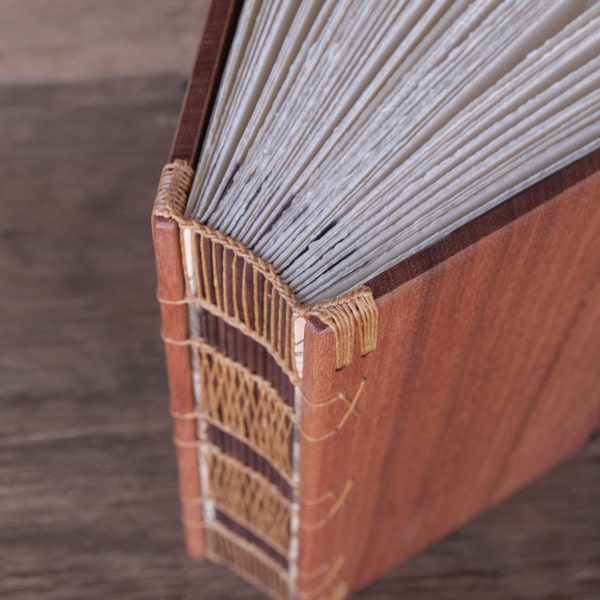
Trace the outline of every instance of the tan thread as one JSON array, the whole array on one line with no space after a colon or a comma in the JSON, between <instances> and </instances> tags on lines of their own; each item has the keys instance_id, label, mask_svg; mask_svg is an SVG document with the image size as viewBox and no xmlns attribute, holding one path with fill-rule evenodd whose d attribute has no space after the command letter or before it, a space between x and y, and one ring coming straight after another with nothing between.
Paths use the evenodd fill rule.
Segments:
<instances>
[{"instance_id":1,"label":"tan thread","mask_svg":"<svg viewBox=\"0 0 600 600\"><path fill-rule=\"evenodd\" d=\"M311 600L320 594L332 584L340 571L345 561L345 555L339 555L336 560L332 568L327 572L326 576L322 582L312 590L297 593L299 600ZM300 572L298 576L302 576Z\"/></svg>"},{"instance_id":2,"label":"tan thread","mask_svg":"<svg viewBox=\"0 0 600 600\"><path fill-rule=\"evenodd\" d=\"M368 379L363 378L351 402L348 401L345 392L338 394L332 398L322 403L316 403L309 400L303 396L303 400L312 407L317 408L327 406L333 402L343 399L348 408L340 420L332 430L322 436L318 437L312 436L302 429L299 431L307 441L316 442L324 441L342 429L345 423L352 414L360 417L360 412L357 407L360 396ZM269 455L265 454L264 450L248 441L247 437L241 436L234 430L223 426L222 422L212 418L206 413L195 411L187 413L179 413L171 411L171 417L184 420L204 419L227 432L232 434L258 453L271 462ZM198 442L192 442L174 439L175 444L184 446L188 443L190 447L197 447ZM298 423L298 418L289 407L285 404L286 409L289 410L290 418L294 424ZM201 343L196 340L189 340L191 346L194 342ZM290 477L288 473L280 473L283 475ZM265 385L270 385L264 379Z\"/></svg>"},{"instance_id":3,"label":"tan thread","mask_svg":"<svg viewBox=\"0 0 600 600\"><path fill-rule=\"evenodd\" d=\"M176 299L173 300L164 298L157 294L157 297L156 295L157 300L160 304L173 305L184 305L192 303L192 300L188 298Z\"/></svg>"},{"instance_id":4,"label":"tan thread","mask_svg":"<svg viewBox=\"0 0 600 600\"><path fill-rule=\"evenodd\" d=\"M310 572L304 572L300 570L298 572L298 579L315 579L324 574L328 572L330 568L329 564L325 563Z\"/></svg>"},{"instance_id":5,"label":"tan thread","mask_svg":"<svg viewBox=\"0 0 600 600\"><path fill-rule=\"evenodd\" d=\"M302 402L315 409L319 408L323 408L327 407L336 402L341 401L348 407L350 407L352 403L348 400L346 392L340 392L328 400L323 402L314 402L309 399L303 393L301 397ZM353 411L359 414L359 413L355 406Z\"/></svg>"},{"instance_id":6,"label":"tan thread","mask_svg":"<svg viewBox=\"0 0 600 600\"><path fill-rule=\"evenodd\" d=\"M293 410L281 397L268 381L253 373L243 365L226 356L210 345L198 339L174 340L164 336L165 342L177 345L190 345L196 354L196 358L199 368L201 396L204 400L204 408L198 418L210 419L234 432L250 445L255 445L276 466L291 477L292 468L289 452L289 445L293 427L297 420Z\"/></svg>"},{"instance_id":7,"label":"tan thread","mask_svg":"<svg viewBox=\"0 0 600 600\"><path fill-rule=\"evenodd\" d=\"M197 496L195 497L186 498L184 497L180 497L180 502L185 505L188 506L197 506L202 505L202 504L206 499L206 497L202 496Z\"/></svg>"},{"instance_id":8,"label":"tan thread","mask_svg":"<svg viewBox=\"0 0 600 600\"><path fill-rule=\"evenodd\" d=\"M217 420L207 416L203 413L194 413L194 418L218 428L229 435L240 441L258 455L265 459L271 466L294 490L297 486L292 475L282 470L278 465L274 463L269 455L265 451L249 441L246 437L227 427ZM180 447L198 449L203 448L208 442L199 440L191 441L173 437L172 440L174 445ZM170 414L175 418L182 418L175 413Z\"/></svg>"},{"instance_id":9,"label":"tan thread","mask_svg":"<svg viewBox=\"0 0 600 600\"><path fill-rule=\"evenodd\" d=\"M342 493L327 513L321 520L314 524L300 523L300 528L306 531L315 531L320 529L326 525L335 515L344 504L347 497L354 484L354 480L348 480ZM310 505L308 500L305 504Z\"/></svg>"},{"instance_id":10,"label":"tan thread","mask_svg":"<svg viewBox=\"0 0 600 600\"><path fill-rule=\"evenodd\" d=\"M290 439L296 418L291 407L286 404L276 390L264 379L254 374L242 365L222 355L210 346L193 345L200 368L200 384L203 401L203 414L218 421L259 448L270 457L270 461L289 475L293 474L289 453Z\"/></svg>"},{"instance_id":11,"label":"tan thread","mask_svg":"<svg viewBox=\"0 0 600 600\"><path fill-rule=\"evenodd\" d=\"M213 293L198 294L198 300L208 302L207 310L213 310L234 326L243 325L246 333L265 346L278 360L284 366L284 370L293 376L297 375L293 361L285 358L291 353L287 347L293 343L293 332L289 326L283 333L275 327L275 309L280 299L284 300L287 311L292 312L296 304L290 290L276 275L274 269L245 248L231 241L221 234L194 222L189 228L193 231L193 245L199 245L203 259L201 263L203 274L208 267L208 259L204 254L209 254L212 260L213 279L212 283ZM243 283L239 287L239 295L231 298L231 302L225 302L229 295L227 291L227 278L222 274L230 272L229 266L235 264L238 259L247 263L252 273L251 288ZM216 259L219 248L223 254L223 261L219 270ZM253 314L242 309L247 308L253 303ZM257 303L262 296L262 305ZM229 262L224 260L229 256Z\"/></svg>"},{"instance_id":12,"label":"tan thread","mask_svg":"<svg viewBox=\"0 0 600 600\"><path fill-rule=\"evenodd\" d=\"M261 539L274 549L285 558L288 558L289 550L289 539L286 546L283 546L271 537L269 535L265 535L263 531L253 523L242 518L232 510L228 504L221 503L214 496L203 496L186 503L182 499L181 503L190 506L198 506L207 501L213 502L220 512L224 513L233 520L238 522L246 529L254 534L257 538ZM184 526L195 529L204 528L203 521L183 520ZM289 524L290 523L286 523L286 529Z\"/></svg>"},{"instance_id":13,"label":"tan thread","mask_svg":"<svg viewBox=\"0 0 600 600\"><path fill-rule=\"evenodd\" d=\"M205 446L209 451L202 456L209 461L210 494L191 498L181 498L182 505L197 506L208 500L212 501L219 509L251 531L257 536L273 547L283 556L287 556L289 549L289 523L291 507L291 501L286 498L277 487L259 473L220 451L216 446L206 442ZM200 522L188 521L189 525Z\"/></svg>"},{"instance_id":14,"label":"tan thread","mask_svg":"<svg viewBox=\"0 0 600 600\"><path fill-rule=\"evenodd\" d=\"M300 426L300 434L309 442L321 442L330 438L343 428L350 415L354 412L367 380L363 378L360 383L356 393L348 409L335 427L324 435L315 437L309 434Z\"/></svg>"},{"instance_id":15,"label":"tan thread","mask_svg":"<svg viewBox=\"0 0 600 600\"><path fill-rule=\"evenodd\" d=\"M182 216L185 203L193 175L193 169L184 161L178 160L164 167L157 194L154 215L173 219L178 222L181 230L188 230L192 233L194 252L200 255L194 261L197 270L198 292L196 300L205 300L207 310L217 310L220 316L227 315L227 321L238 327L242 324L284 364L287 372L297 376L293 353L292 315L317 317L333 329L336 343L336 368L342 368L352 361L355 331L358 327L360 351L363 356L376 348L378 324L378 310L369 287L363 286L339 298L320 302L311 307L302 307L289 287L281 278L273 267L241 243L220 232ZM233 302L229 305L227 287L229 267L237 272L237 259L242 261L244 275L247 268L251 269L252 291L241 285L241 297L233 293ZM280 298L289 314L283 319L277 317L275 313ZM223 257L220 270L217 264L217 248L221 248ZM209 263L212 267L212 282L208 275ZM264 300L261 308L257 301L261 294ZM250 314L249 305L254 307L254 319ZM226 260L228 250L230 259Z\"/></svg>"},{"instance_id":16,"label":"tan thread","mask_svg":"<svg viewBox=\"0 0 600 600\"><path fill-rule=\"evenodd\" d=\"M287 546L283 546L274 539L264 533L262 529L252 522L244 520L235 513L231 509L228 505L224 505L215 501L215 505L219 511L243 527L257 538L261 540L287 560L289 560L289 541Z\"/></svg>"},{"instance_id":17,"label":"tan thread","mask_svg":"<svg viewBox=\"0 0 600 600\"><path fill-rule=\"evenodd\" d=\"M347 400L346 392L341 393L322 403L313 402L303 396L303 401L315 408L324 407L338 400L343 399L348 407L343 416L333 429L322 436L312 436L301 428L300 432L307 441L318 442L326 440L342 429L349 417L353 414L360 417L360 412L356 406L368 379L363 377L351 402ZM171 412L172 417L183 420L204 419L227 432L232 434L275 465L279 464L272 461L270 455L265 453L264 448L255 444L246 436L241 434L234 428L226 427L222 421L211 418L210 413L195 411L184 413ZM175 341L166 338L165 342L170 343L204 346L212 352L217 352L214 348L197 340ZM290 407L282 401L284 408L284 412L288 414L291 424L298 424L298 418ZM174 440L175 444L184 446L189 443L193 447L197 447L197 442L191 442L183 440ZM277 395L278 394L267 381L252 373L251 376L261 381ZM285 470L282 474L289 478L290 473Z\"/></svg>"},{"instance_id":18,"label":"tan thread","mask_svg":"<svg viewBox=\"0 0 600 600\"><path fill-rule=\"evenodd\" d=\"M199 247L199 257L193 261L197 275L198 287L197 295L187 294L206 309L216 314L234 326L243 325L246 333L262 344L283 364L286 372L296 375L294 361L290 359L291 353L287 346L293 344L293 333L291 329L291 318L280 320L287 324L287 331L281 333L275 326L273 312L281 297L290 313L299 305L290 289L277 274L274 268L240 243L195 221L184 219L175 199L180 190L170 182L175 179L173 172L179 168L176 164L163 171L169 180L159 186L159 196L155 204L154 216L162 216L177 221L181 231L189 230L192 235L192 246L196 253ZM227 286L229 266L233 269L238 259L252 270L252 287L249 291L245 285L240 286L241 298L236 293L229 304ZM223 252L222 265L217 265L217 248ZM261 308L257 302L260 294L264 298ZM254 315L250 314L249 305L254 306ZM211 265L212 278L208 276Z\"/></svg>"},{"instance_id":19,"label":"tan thread","mask_svg":"<svg viewBox=\"0 0 600 600\"><path fill-rule=\"evenodd\" d=\"M221 525L217 522L213 522L204 526L207 536L208 547L207 554L210 559L216 562L224 562L242 577L276 600L288 600L290 587L288 572L280 565L255 545L243 539Z\"/></svg>"},{"instance_id":20,"label":"tan thread","mask_svg":"<svg viewBox=\"0 0 600 600\"><path fill-rule=\"evenodd\" d=\"M363 313L369 313L369 318L356 317L360 312L354 304L326 307L313 307L307 311L306 316L315 316L330 326L339 339L336 338L336 368L340 368L350 363L353 356L355 330L355 321L359 322L359 342L361 349L361 354L367 354L375 349L378 332L378 309L370 303L373 296L369 294L364 296L357 294L357 296L365 301L361 303ZM289 344L285 344L283 358L277 354L276 348L265 342L264 338L258 335L243 322L236 322L228 315L201 298L189 297L177 300L165 299L157 295L157 299L161 304L176 305L197 304L238 328L244 333L267 348L280 366L296 386L300 385L300 380L295 373L289 370L290 357L293 350L289 348ZM292 319L287 312L284 319ZM289 329L288 322L285 329ZM337 319L339 323L333 323Z\"/></svg>"},{"instance_id":21,"label":"tan thread","mask_svg":"<svg viewBox=\"0 0 600 600\"><path fill-rule=\"evenodd\" d=\"M261 449L248 441L248 439L240 435L236 432L224 426L217 420L210 418L203 414L199 414L198 418L207 423L216 427L245 444L250 449L270 463L271 466L294 490L297 486L293 477L274 464L270 456ZM178 447L198 449L203 448L208 442L199 440L191 441L173 437L172 440L174 445ZM174 414L173 418L178 418Z\"/></svg>"},{"instance_id":22,"label":"tan thread","mask_svg":"<svg viewBox=\"0 0 600 600\"><path fill-rule=\"evenodd\" d=\"M227 455L211 445L206 447L203 457L208 464L211 498L232 517L280 552L283 556L287 556L289 549L289 526L291 510L291 503L276 486L263 476L234 458Z\"/></svg>"},{"instance_id":23,"label":"tan thread","mask_svg":"<svg viewBox=\"0 0 600 600\"><path fill-rule=\"evenodd\" d=\"M176 411L170 410L170 414L174 419L185 420L190 420L201 419L203 416L202 412L194 411L186 413L180 413Z\"/></svg>"},{"instance_id":24,"label":"tan thread","mask_svg":"<svg viewBox=\"0 0 600 600\"><path fill-rule=\"evenodd\" d=\"M182 519L183 526L186 528L199 530L200 529L205 529L205 523L202 521L198 521L186 519Z\"/></svg>"},{"instance_id":25,"label":"tan thread","mask_svg":"<svg viewBox=\"0 0 600 600\"><path fill-rule=\"evenodd\" d=\"M343 600L347 597L348 593L348 585L344 582L339 582L333 591L331 595L329 600ZM324 600L328 600L325 597Z\"/></svg>"},{"instance_id":26,"label":"tan thread","mask_svg":"<svg viewBox=\"0 0 600 600\"><path fill-rule=\"evenodd\" d=\"M307 506L316 506L325 502L332 500L336 501L339 498L330 490L324 494L317 499L309 500L301 500L300 503Z\"/></svg>"},{"instance_id":27,"label":"tan thread","mask_svg":"<svg viewBox=\"0 0 600 600\"><path fill-rule=\"evenodd\" d=\"M186 298L175 301L173 300L164 300L159 297L158 302L171 305L196 305L205 310L222 319L267 349L270 354L295 386L299 386L301 382L295 370L290 370L290 349L286 350L287 344L280 344L285 346L283 356L280 356L276 347L272 345L260 335L242 321L238 321L203 298L186 296ZM292 323L292 317L289 317L289 322Z\"/></svg>"},{"instance_id":28,"label":"tan thread","mask_svg":"<svg viewBox=\"0 0 600 600\"><path fill-rule=\"evenodd\" d=\"M331 327L334 334L336 346L336 369L349 365L353 358L356 325L358 325L359 343L360 351L363 356L374 350L377 344L378 328L378 310L371 290L364 285L347 294L334 300L323 301L307 309L306 317L316 317Z\"/></svg>"},{"instance_id":29,"label":"tan thread","mask_svg":"<svg viewBox=\"0 0 600 600\"><path fill-rule=\"evenodd\" d=\"M168 218L172 218L173 214L182 215L187 201L187 197L193 180L194 170L189 166L187 162L180 159L178 159L172 163L166 164L162 171L156 196L153 215Z\"/></svg>"},{"instance_id":30,"label":"tan thread","mask_svg":"<svg viewBox=\"0 0 600 600\"><path fill-rule=\"evenodd\" d=\"M180 438L172 437L172 441L175 446L183 448L187 448L196 449L202 446L204 442L197 440L194 441L190 440L185 440Z\"/></svg>"},{"instance_id":31,"label":"tan thread","mask_svg":"<svg viewBox=\"0 0 600 600\"><path fill-rule=\"evenodd\" d=\"M302 384L295 367L294 322L297 317L317 317L333 330L336 348L336 368L342 368L352 361L357 333L361 356L371 352L377 343L378 313L371 291L364 286L338 299L322 302L312 307L302 306L274 268L243 245L223 234L182 216L193 176L193 169L184 161L176 161L164 167L159 186L153 215L173 219L179 224L184 273L194 272L196 288L191 290L189 277L185 277L185 298L158 298L162 304L194 304L214 314L264 346L297 388ZM195 419L215 425L240 440L269 461L289 483L293 479L289 453L291 435L298 419L270 383L198 339L174 340L164 336L165 343L189 346L199 364L202 410L173 417L185 419ZM210 497L220 508L279 550L289 546L289 501L277 504L283 497L276 487L260 481L261 476L217 450L212 455L209 442L174 439L176 445L189 448L202 448L209 465ZM225 560L237 572L274 598L288 598L290 587L287 572L255 546L243 540L219 524L188 521L185 526L206 529L208 536L208 555L215 560ZM337 426L322 437L313 437L302 431L305 440L317 442L327 439L343 428L351 414L359 415L356 407L366 380L363 380L351 402L344 392L318 405L303 397L305 405L317 408L339 401L346 403L347 409ZM299 524L303 528L311 530L324 526L344 503L352 486L350 482L322 520L312 525ZM326 579L306 597L314 598L330 585L341 565L339 561L326 575ZM203 497L185 498L184 503L196 505L203 502ZM191 242L191 266L187 264L187 242ZM331 493L321 498L325 501L336 497ZM272 512L278 515L277 519L267 522Z\"/></svg>"},{"instance_id":32,"label":"tan thread","mask_svg":"<svg viewBox=\"0 0 600 600\"><path fill-rule=\"evenodd\" d=\"M338 496L330 490L318 498L311 500L304 500L300 503L307 506L317 506L329 500L333 499L336 503L345 498L354 484L354 479L348 479L340 496Z\"/></svg>"}]
</instances>

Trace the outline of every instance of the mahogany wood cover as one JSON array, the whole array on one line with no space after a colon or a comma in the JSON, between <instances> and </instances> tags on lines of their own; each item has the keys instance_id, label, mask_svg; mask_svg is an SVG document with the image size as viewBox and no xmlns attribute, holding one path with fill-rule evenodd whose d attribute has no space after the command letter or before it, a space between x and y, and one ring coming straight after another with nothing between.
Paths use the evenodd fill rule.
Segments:
<instances>
[{"instance_id":1,"label":"mahogany wood cover","mask_svg":"<svg viewBox=\"0 0 600 600\"><path fill-rule=\"evenodd\" d=\"M600 160L598 151L549 178L372 282L380 312L380 336L376 350L362 359L357 350L353 364L336 372L332 331L312 322L306 328L303 396L311 402L302 405L301 476L300 589L307 593L319 586L355 589L495 504L575 451L592 431L600 412ZM321 442L311 440L331 434Z\"/></svg>"}]
</instances>

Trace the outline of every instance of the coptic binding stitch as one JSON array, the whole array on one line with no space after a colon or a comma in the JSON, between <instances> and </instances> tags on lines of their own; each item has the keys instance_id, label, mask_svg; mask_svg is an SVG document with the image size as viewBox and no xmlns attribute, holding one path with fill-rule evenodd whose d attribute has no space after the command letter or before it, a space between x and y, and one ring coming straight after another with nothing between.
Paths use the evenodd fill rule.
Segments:
<instances>
[{"instance_id":1,"label":"coptic binding stitch","mask_svg":"<svg viewBox=\"0 0 600 600\"><path fill-rule=\"evenodd\" d=\"M298 548L294 540L299 528L310 530L325 526L332 515L317 523L300 523L298 517L298 439L301 434L308 442L320 442L334 435L354 409L359 391L340 424L314 439L300 428L300 411L303 403L312 404L301 392L302 337L297 336L307 319L317 318L332 329L336 348L336 368L341 369L353 361L356 336L361 356L375 349L378 332L378 311L371 292L365 285L340 298L325 301L309 307L301 305L273 267L240 243L199 223L184 218L183 214L194 171L184 160L177 160L165 166L158 189L153 216L173 220L178 223L186 295L181 298L158 298L161 303L187 305L190 321L188 339L174 341L164 334L164 343L190 347L190 362L196 367L194 378L196 409L184 414L173 412L174 419L197 421L197 442L175 439L176 445L197 448L203 491L184 501L202 506L204 515L203 521L185 523L186 527L202 529L205 533L207 555L214 560L228 562L231 567L274 598L293 597L297 572L295 565ZM266 351L280 370L282 375L265 366L244 364L252 357L232 356L229 347L216 347L207 341L201 324L203 311L217 319L221 333L228 327L256 343ZM351 481L332 509L334 515L351 491ZM293 397L288 397L282 377L292 383ZM238 523L241 529L233 531L230 523Z\"/></svg>"}]
</instances>

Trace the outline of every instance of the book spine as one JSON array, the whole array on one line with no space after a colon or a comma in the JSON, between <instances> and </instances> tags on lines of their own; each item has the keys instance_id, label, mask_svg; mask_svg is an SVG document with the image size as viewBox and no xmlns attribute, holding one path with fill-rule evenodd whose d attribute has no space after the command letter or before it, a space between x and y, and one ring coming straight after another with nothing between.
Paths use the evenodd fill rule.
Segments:
<instances>
[{"instance_id":1,"label":"book spine","mask_svg":"<svg viewBox=\"0 0 600 600\"><path fill-rule=\"evenodd\" d=\"M160 302L162 333L164 341L169 385L170 407L172 415L186 414L194 409L190 352L184 341L189 338L187 307L181 301L185 293L178 223L168 215L160 212L164 205L165 184L170 185L171 181L166 182L163 174L157 197L153 219L153 233L158 285L157 292ZM196 448L197 434L194 422L190 420L173 419L173 436L176 446L183 523L186 535L186 544L189 555L195 558L202 558L205 553L205 546L200 495L199 471ZM191 178L180 178L178 195L186 194Z\"/></svg>"},{"instance_id":2,"label":"book spine","mask_svg":"<svg viewBox=\"0 0 600 600\"><path fill-rule=\"evenodd\" d=\"M185 291L179 224L166 210L165 177L163 172L153 214L153 234L157 271L157 292L160 300L162 327L165 348L171 409L173 415L182 508L182 518L185 530L187 550L191 557L202 558L205 554L205 540L200 492L200 479L196 445L198 438L197 424L192 419L180 419L174 415L187 414L194 409L194 395L192 383L192 365L190 348L181 342L190 338L188 306L182 301ZM190 178L180 180L180 190L171 189L171 202L176 197L185 203L193 171L188 165L195 164L207 125L208 119L242 4L241 0L213 0L205 22L205 28L188 85L170 155L170 161L177 161ZM185 204L181 204L176 212L181 212Z\"/></svg>"},{"instance_id":3,"label":"book spine","mask_svg":"<svg viewBox=\"0 0 600 600\"><path fill-rule=\"evenodd\" d=\"M226 564L274 598L290 598L294 566L292 543L294 506L297 496L297 465L295 404L299 380L294 353L294 299L287 287L280 283L272 268L237 243L181 216L193 170L183 161L176 161L164 168L154 210L154 234L165 237L158 241L159 297L163 312L163 332L168 356L172 412L179 463L184 522L190 553Z\"/></svg>"},{"instance_id":4,"label":"book spine","mask_svg":"<svg viewBox=\"0 0 600 600\"><path fill-rule=\"evenodd\" d=\"M153 228L162 323L169 381L170 403L178 464L183 523L189 556L222 562L273 598L316 598L314 589L303 592L298 570L300 549L299 486L300 460L300 414L302 406L302 343L306 319L316 318L332 328L336 337L335 366L341 367L351 362L356 329L362 352L372 344L373 330L363 325L374 322L372 313L369 318L370 292L361 290L344 301L325 302L311 309L302 307L272 268L238 242L182 217L197 157L242 2L238 0L215 0L211 6L170 155L171 163L164 168L153 212Z\"/></svg>"},{"instance_id":5,"label":"book spine","mask_svg":"<svg viewBox=\"0 0 600 600\"><path fill-rule=\"evenodd\" d=\"M312 411L313 405L302 393L302 342L306 320L316 319L333 330L335 349L331 359L338 369L351 363L355 354L355 342L362 354L370 352L377 338L377 313L370 291L363 287L344 297L309 308L301 306L274 268L236 241L182 216L193 171L185 161L176 161L164 168L154 210L155 234L169 232L156 258L163 283L158 292L165 320L162 334L167 347L174 419L179 460L184 521L190 554L222 562L274 598L313 597L297 591L300 523L299 511L300 437L311 437L300 429L301 412L306 404ZM172 278L177 285L167 285ZM176 316L178 328L172 324Z\"/></svg>"}]
</instances>

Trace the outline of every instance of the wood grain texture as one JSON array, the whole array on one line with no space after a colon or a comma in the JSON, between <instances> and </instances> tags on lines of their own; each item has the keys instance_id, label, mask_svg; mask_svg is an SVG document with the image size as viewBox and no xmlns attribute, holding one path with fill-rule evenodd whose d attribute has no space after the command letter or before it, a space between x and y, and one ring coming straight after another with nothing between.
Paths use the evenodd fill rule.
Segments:
<instances>
[{"instance_id":1,"label":"wood grain texture","mask_svg":"<svg viewBox=\"0 0 600 600\"><path fill-rule=\"evenodd\" d=\"M310 595L321 584L332 598L338 584L357 590L394 564L419 551L543 473L581 446L591 433L600 414L600 252L599 153L556 176L574 184L558 186L559 194L514 220L504 219L503 226L467 246L377 298L381 332L377 350L346 368L335 371L333 333L306 326L304 394L312 403L303 407L301 449L301 502L301 521L323 527L301 531L300 562L303 573L323 572L319 578L305 577L304 590ZM314 499L328 496L330 501L315 506Z\"/></svg>"},{"instance_id":2,"label":"wood grain texture","mask_svg":"<svg viewBox=\"0 0 600 600\"><path fill-rule=\"evenodd\" d=\"M185 85L183 75L60 86L28 86L5 88L0 96L0 135L4 142L0 174L4 214L0 227L0 415L0 596L5 600L198 600L259 600L265 597L221 566L186 558L177 499L177 470L172 443L163 348L158 333L160 325L148 212L176 123ZM596 600L600 581L600 476L600 438L595 439L563 466L353 596L371 600L482 600Z\"/></svg>"},{"instance_id":3,"label":"wood grain texture","mask_svg":"<svg viewBox=\"0 0 600 600\"><path fill-rule=\"evenodd\" d=\"M2 0L0 14L0 84L27 84L89 81L105 78L152 76L171 73L186 78L191 68L210 0L85 0Z\"/></svg>"},{"instance_id":4,"label":"wood grain texture","mask_svg":"<svg viewBox=\"0 0 600 600\"><path fill-rule=\"evenodd\" d=\"M182 520L184 527L188 552L191 557L201 559L205 553L202 509L199 500L201 494L198 455L197 448L193 446L198 440L195 421L189 419L173 418L173 436L176 446L179 480L179 494L182 507ZM165 340L165 353L169 386L170 407L172 415L185 415L195 410L195 402L192 384L191 358L189 347L175 343L189 339L187 305L162 302L161 307L162 334ZM173 220L155 216L153 223L153 238L157 271L158 297L166 301L178 301L185 297L184 280L178 224Z\"/></svg>"},{"instance_id":5,"label":"wood grain texture","mask_svg":"<svg viewBox=\"0 0 600 600\"><path fill-rule=\"evenodd\" d=\"M158 304L148 213L185 89L185 77L165 76L61 86L14 86L0 95L0 133L5 144L0 169L4 215L0 227L0 366L0 598L13 600L138 599L148 600L214 598L218 600L262 597L222 567L191 561L186 557L177 498L177 468L173 449Z\"/></svg>"},{"instance_id":6,"label":"wood grain texture","mask_svg":"<svg viewBox=\"0 0 600 600\"><path fill-rule=\"evenodd\" d=\"M169 160L181 159L186 161L195 168L201 143L207 128L211 110L237 21L242 4L241 0L215 0L210 7L204 32L199 45L194 66L190 76L177 130L174 137Z\"/></svg>"}]
</instances>

